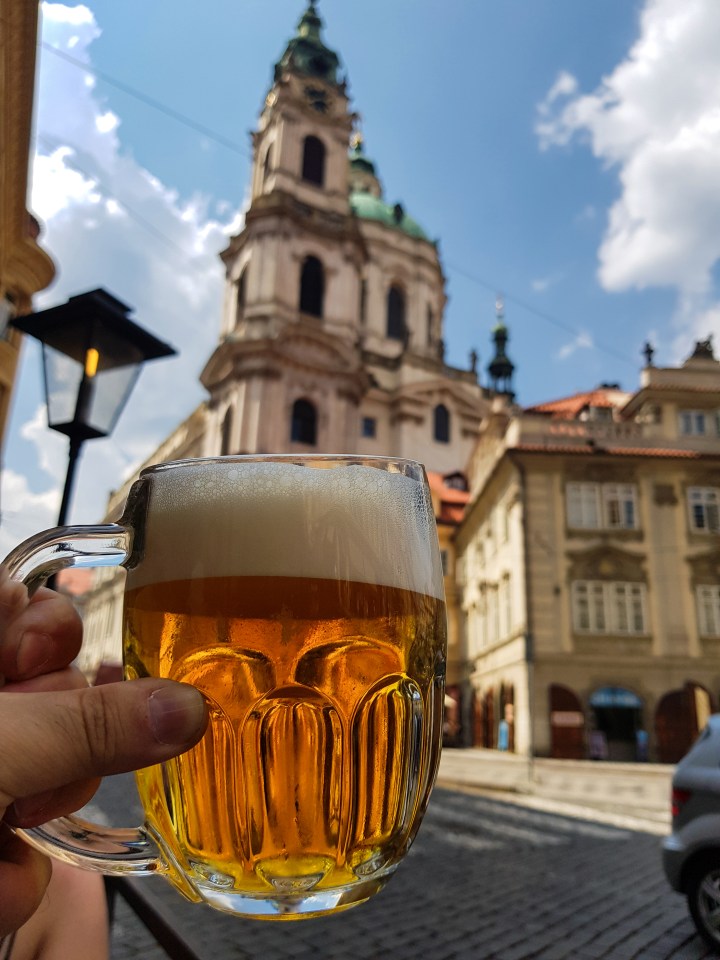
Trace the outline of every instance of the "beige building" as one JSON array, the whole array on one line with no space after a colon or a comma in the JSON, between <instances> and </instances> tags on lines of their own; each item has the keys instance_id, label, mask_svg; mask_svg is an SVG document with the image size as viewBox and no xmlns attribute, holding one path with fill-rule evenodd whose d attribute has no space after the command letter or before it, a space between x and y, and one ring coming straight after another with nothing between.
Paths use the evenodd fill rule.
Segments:
<instances>
[{"instance_id":1,"label":"beige building","mask_svg":"<svg viewBox=\"0 0 720 960\"><path fill-rule=\"evenodd\" d=\"M461 700L464 742L542 756L677 761L716 704L720 683L720 371L710 340L698 343L691 357L678 368L656 368L649 348L638 391L626 394L613 385L528 409L499 408L485 421L468 469L471 499L455 539L466 673L455 694Z\"/></svg>"},{"instance_id":2,"label":"beige building","mask_svg":"<svg viewBox=\"0 0 720 960\"><path fill-rule=\"evenodd\" d=\"M149 457L148 464L183 457L228 454L328 452L406 457L422 461L431 473L451 607L454 599L452 537L458 518L457 503L466 500L464 470L497 391L479 386L475 356L464 370L446 364L444 357L445 280L436 244L399 203L387 203L376 166L364 152L336 54L325 45L314 3L310 3L277 65L253 139L251 202L242 230L221 254L226 270L224 304L217 343L200 376L209 398ZM95 591L85 607L87 642L81 664L92 675L100 664L118 659L122 584L116 571L99 572ZM454 684L462 678L457 611L451 609L450 666ZM130 483L112 495L107 515L118 517Z\"/></svg>"},{"instance_id":3,"label":"beige building","mask_svg":"<svg viewBox=\"0 0 720 960\"><path fill-rule=\"evenodd\" d=\"M0 451L3 445L22 339L22 335L7 324L13 317L30 312L32 296L51 282L55 274L53 262L36 242L39 232L37 221L27 212L28 172L37 38L38 4L23 0L0 0L0 361Z\"/></svg>"}]
</instances>

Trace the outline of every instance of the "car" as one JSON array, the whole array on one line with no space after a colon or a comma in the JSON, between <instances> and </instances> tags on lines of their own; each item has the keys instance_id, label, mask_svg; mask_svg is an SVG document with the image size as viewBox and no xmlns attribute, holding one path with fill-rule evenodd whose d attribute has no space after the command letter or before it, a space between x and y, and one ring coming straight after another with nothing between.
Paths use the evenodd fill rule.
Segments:
<instances>
[{"instance_id":1,"label":"car","mask_svg":"<svg viewBox=\"0 0 720 960\"><path fill-rule=\"evenodd\" d=\"M691 916L701 937L716 953L720 954L720 714L713 714L692 747L677 765L672 781L672 832L662 843L662 857L665 874L672 888L686 896Z\"/></svg>"}]
</instances>

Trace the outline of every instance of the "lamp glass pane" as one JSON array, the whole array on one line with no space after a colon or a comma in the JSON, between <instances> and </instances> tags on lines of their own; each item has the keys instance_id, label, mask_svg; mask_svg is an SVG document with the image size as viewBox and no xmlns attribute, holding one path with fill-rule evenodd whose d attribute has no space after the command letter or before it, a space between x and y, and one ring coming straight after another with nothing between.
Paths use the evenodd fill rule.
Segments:
<instances>
[{"instance_id":1,"label":"lamp glass pane","mask_svg":"<svg viewBox=\"0 0 720 960\"><path fill-rule=\"evenodd\" d=\"M49 427L56 428L60 425L69 424L74 420L78 393L83 374L83 366L67 355L43 344L43 362Z\"/></svg>"},{"instance_id":2,"label":"lamp glass pane","mask_svg":"<svg viewBox=\"0 0 720 960\"><path fill-rule=\"evenodd\" d=\"M89 407L87 419L90 426L104 434L110 434L114 428L115 424L123 409L140 371L140 364L133 364L128 366L116 367L99 372L92 380L93 391Z\"/></svg>"}]
</instances>

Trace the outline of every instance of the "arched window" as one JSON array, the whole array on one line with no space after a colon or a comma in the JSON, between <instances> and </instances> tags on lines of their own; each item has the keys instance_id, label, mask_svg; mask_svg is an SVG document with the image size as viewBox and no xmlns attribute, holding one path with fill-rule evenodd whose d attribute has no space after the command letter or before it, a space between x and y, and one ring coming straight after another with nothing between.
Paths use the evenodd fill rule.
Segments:
<instances>
[{"instance_id":1,"label":"arched window","mask_svg":"<svg viewBox=\"0 0 720 960\"><path fill-rule=\"evenodd\" d=\"M303 148L302 171L302 179L306 181L322 187L324 185L325 169L325 159L326 151L323 142L315 136L307 136L304 142Z\"/></svg>"},{"instance_id":2,"label":"arched window","mask_svg":"<svg viewBox=\"0 0 720 960\"><path fill-rule=\"evenodd\" d=\"M317 427L317 415L315 407L309 400L299 399L293 403L291 425L291 441L311 445L316 445Z\"/></svg>"},{"instance_id":3,"label":"arched window","mask_svg":"<svg viewBox=\"0 0 720 960\"><path fill-rule=\"evenodd\" d=\"M432 346L434 341L434 317L432 309L428 304L427 308L426 321L426 340L427 346Z\"/></svg>"},{"instance_id":4,"label":"arched window","mask_svg":"<svg viewBox=\"0 0 720 960\"><path fill-rule=\"evenodd\" d=\"M406 336L405 309L405 298L403 290L399 287L393 284L388 291L387 304L387 317L386 334L388 338L403 341Z\"/></svg>"},{"instance_id":5,"label":"arched window","mask_svg":"<svg viewBox=\"0 0 720 960\"><path fill-rule=\"evenodd\" d=\"M265 182L272 168L272 144L267 149L265 153L263 165L263 183Z\"/></svg>"},{"instance_id":6,"label":"arched window","mask_svg":"<svg viewBox=\"0 0 720 960\"><path fill-rule=\"evenodd\" d=\"M238 280L237 287L237 295L236 324L240 322L244 316L247 290L247 266L245 266L242 271Z\"/></svg>"},{"instance_id":7,"label":"arched window","mask_svg":"<svg viewBox=\"0 0 720 960\"><path fill-rule=\"evenodd\" d=\"M220 454L223 456L227 455L231 453L232 415L232 408L228 408L222 421L221 434L221 445Z\"/></svg>"},{"instance_id":8,"label":"arched window","mask_svg":"<svg viewBox=\"0 0 720 960\"><path fill-rule=\"evenodd\" d=\"M324 279L324 273L322 264L319 259L313 256L308 256L303 263L301 274L300 293L300 311L317 317L323 317Z\"/></svg>"},{"instance_id":9,"label":"arched window","mask_svg":"<svg viewBox=\"0 0 720 960\"><path fill-rule=\"evenodd\" d=\"M447 408L444 404L438 404L434 410L434 438L437 442L450 443L450 414Z\"/></svg>"}]
</instances>

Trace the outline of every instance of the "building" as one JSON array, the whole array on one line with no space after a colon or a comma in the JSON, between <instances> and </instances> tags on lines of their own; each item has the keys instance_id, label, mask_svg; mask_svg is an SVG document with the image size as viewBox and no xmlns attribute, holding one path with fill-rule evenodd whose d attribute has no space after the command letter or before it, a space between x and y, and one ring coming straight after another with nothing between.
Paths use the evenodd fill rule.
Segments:
<instances>
[{"instance_id":1,"label":"building","mask_svg":"<svg viewBox=\"0 0 720 960\"><path fill-rule=\"evenodd\" d=\"M325 44L315 4L310 2L277 64L254 135L250 203L242 230L221 254L225 267L225 294L218 341L200 376L209 398L148 458L151 463L183 457L281 452L300 453L323 452L408 457L425 463L432 477L449 598L453 598L452 534L459 518L457 504L467 498L464 470L499 389L480 386L474 354L467 370L449 366L444 357L445 279L436 244L399 202L387 203L376 164L366 155L337 55ZM90 674L118 648L121 584L113 570L98 574L95 596L86 609L86 633L94 641L84 650L82 666ZM452 610L450 639L452 682L460 683L461 663L457 615ZM109 517L119 515L130 481L109 500Z\"/></svg>"},{"instance_id":2,"label":"building","mask_svg":"<svg viewBox=\"0 0 720 960\"><path fill-rule=\"evenodd\" d=\"M466 672L462 686L463 742L487 747L503 747L541 756L675 762L686 750L716 703L720 682L720 366L709 340L697 343L691 356L680 367L656 368L650 347L638 390L627 394L614 384L526 409L498 406L484 423L468 468L469 503L455 539Z\"/></svg>"},{"instance_id":3,"label":"building","mask_svg":"<svg viewBox=\"0 0 720 960\"><path fill-rule=\"evenodd\" d=\"M50 283L55 274L53 262L37 243L39 224L27 211L28 172L37 40L38 5L17 0L0 0L0 172L0 451L4 441L22 339L22 335L7 324L13 317L30 312L32 296Z\"/></svg>"}]
</instances>

